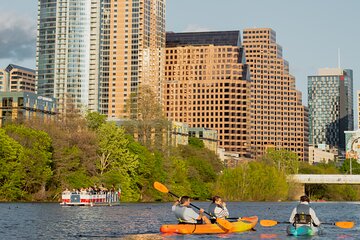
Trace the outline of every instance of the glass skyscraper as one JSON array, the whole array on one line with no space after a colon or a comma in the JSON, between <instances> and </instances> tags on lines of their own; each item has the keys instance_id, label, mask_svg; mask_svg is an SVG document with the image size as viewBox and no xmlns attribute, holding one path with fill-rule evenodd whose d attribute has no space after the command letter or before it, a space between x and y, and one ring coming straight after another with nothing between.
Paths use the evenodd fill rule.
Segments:
<instances>
[{"instance_id":1,"label":"glass skyscraper","mask_svg":"<svg viewBox=\"0 0 360 240\"><path fill-rule=\"evenodd\" d=\"M345 135L344 131L350 131L354 129L353 108L353 71L349 69L320 69L318 75L312 76L308 76L308 93L309 115L309 128L310 144L318 145L319 144L326 144L341 150L345 150Z\"/></svg>"}]
</instances>

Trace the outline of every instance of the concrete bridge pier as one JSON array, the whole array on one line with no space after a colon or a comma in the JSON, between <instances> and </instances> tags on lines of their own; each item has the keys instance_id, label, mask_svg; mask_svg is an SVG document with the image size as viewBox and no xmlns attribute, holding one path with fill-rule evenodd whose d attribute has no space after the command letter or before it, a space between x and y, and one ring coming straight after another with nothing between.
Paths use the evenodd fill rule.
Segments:
<instances>
[{"instance_id":1,"label":"concrete bridge pier","mask_svg":"<svg viewBox=\"0 0 360 240\"><path fill-rule=\"evenodd\" d=\"M289 198L292 200L299 200L301 196L305 195L305 184L303 183L297 183L293 182L289 184Z\"/></svg>"}]
</instances>

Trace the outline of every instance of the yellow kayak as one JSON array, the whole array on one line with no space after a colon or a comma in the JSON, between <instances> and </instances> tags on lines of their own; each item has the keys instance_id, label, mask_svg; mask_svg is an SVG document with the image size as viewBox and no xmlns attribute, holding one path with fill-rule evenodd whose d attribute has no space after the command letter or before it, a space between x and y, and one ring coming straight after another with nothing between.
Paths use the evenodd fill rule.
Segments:
<instances>
[{"instance_id":1,"label":"yellow kayak","mask_svg":"<svg viewBox=\"0 0 360 240\"><path fill-rule=\"evenodd\" d=\"M162 225L160 231L163 233L167 233L190 234L218 234L229 233L242 232L250 230L255 227L258 221L258 216L252 216L250 217L244 217L236 221L231 223L233 227L228 230L222 227L218 223L210 224L184 224Z\"/></svg>"}]
</instances>

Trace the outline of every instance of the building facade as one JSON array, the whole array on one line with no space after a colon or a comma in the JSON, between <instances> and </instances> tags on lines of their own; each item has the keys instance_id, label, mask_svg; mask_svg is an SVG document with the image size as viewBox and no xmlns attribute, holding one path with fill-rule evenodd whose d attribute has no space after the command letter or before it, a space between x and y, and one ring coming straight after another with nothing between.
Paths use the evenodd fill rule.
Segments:
<instances>
[{"instance_id":1,"label":"building facade","mask_svg":"<svg viewBox=\"0 0 360 240\"><path fill-rule=\"evenodd\" d=\"M57 111L55 99L46 97L40 96L34 93L26 92L0 92L0 117L1 115L0 124L1 127L5 122L20 120L24 120L36 117L40 117L46 120L54 119L57 113Z\"/></svg>"},{"instance_id":2,"label":"building facade","mask_svg":"<svg viewBox=\"0 0 360 240\"><path fill-rule=\"evenodd\" d=\"M289 65L287 61L283 59L282 52L282 47L277 44L275 31L268 28L252 28L243 30L243 45L245 49L245 53L246 62L249 66L251 77L251 98L250 102L251 116L250 124L251 128L251 153L253 158L263 155L266 150L267 146L274 146L278 149L285 149L297 153L301 160L308 161L308 136L306 131L307 125L307 116L306 109L302 104L302 97L301 92L297 91L295 85L295 79L289 72Z\"/></svg>"},{"instance_id":3,"label":"building facade","mask_svg":"<svg viewBox=\"0 0 360 240\"><path fill-rule=\"evenodd\" d=\"M249 93L250 85L249 72L244 57L244 50L241 44L240 31L224 31L221 32L166 33L166 51L165 78L163 95L164 109L168 119L189 124L189 128L203 128L216 130L218 138L218 147L229 153L233 153L243 157L248 156L249 140Z\"/></svg>"},{"instance_id":4,"label":"building facade","mask_svg":"<svg viewBox=\"0 0 360 240\"><path fill-rule=\"evenodd\" d=\"M326 144L337 148L341 151L345 151L345 131L352 131L354 126L353 113L353 74L352 70L335 68L336 69L319 69L318 75L308 76L308 93L309 115L309 126L310 142L313 144Z\"/></svg>"},{"instance_id":5,"label":"building facade","mask_svg":"<svg viewBox=\"0 0 360 240\"><path fill-rule=\"evenodd\" d=\"M27 68L13 64L9 64L5 69L1 69L0 72L0 92L31 92L35 93L35 70Z\"/></svg>"},{"instance_id":6,"label":"building facade","mask_svg":"<svg viewBox=\"0 0 360 240\"><path fill-rule=\"evenodd\" d=\"M130 0L38 0L37 67L37 93L43 96L56 98L60 112L65 112L68 105L72 105L79 109L87 109L105 114L109 117L118 118L124 118L126 101L133 95L137 96L140 84L150 84L161 99L161 80L163 76L164 62L165 32L165 0L150 0L146 1Z\"/></svg>"}]
</instances>

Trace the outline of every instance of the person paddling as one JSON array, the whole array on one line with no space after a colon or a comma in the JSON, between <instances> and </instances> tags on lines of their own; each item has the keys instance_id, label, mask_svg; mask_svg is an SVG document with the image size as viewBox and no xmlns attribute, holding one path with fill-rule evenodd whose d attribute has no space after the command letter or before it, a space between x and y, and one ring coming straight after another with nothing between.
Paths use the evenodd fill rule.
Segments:
<instances>
[{"instance_id":1,"label":"person paddling","mask_svg":"<svg viewBox=\"0 0 360 240\"><path fill-rule=\"evenodd\" d=\"M315 212L309 205L310 200L308 196L305 195L300 197L300 202L297 207L294 208L291 214L289 222L290 221L294 226L307 225L311 225L311 224L316 227L317 227L321 224L318 218L317 217Z\"/></svg>"},{"instance_id":2,"label":"person paddling","mask_svg":"<svg viewBox=\"0 0 360 240\"><path fill-rule=\"evenodd\" d=\"M204 215L204 209L199 209L199 214L197 213L191 208L190 203L191 202L190 197L186 196L182 196L179 200L176 201L172 207L172 210L179 221L181 223L196 224L200 224L204 223L208 224L211 223L209 219L205 216Z\"/></svg>"},{"instance_id":3,"label":"person paddling","mask_svg":"<svg viewBox=\"0 0 360 240\"><path fill-rule=\"evenodd\" d=\"M219 218L224 219L229 216L229 212L226 206L226 204L222 199L220 196L215 196L212 198L212 202L209 206L208 211L214 218Z\"/></svg>"}]
</instances>

